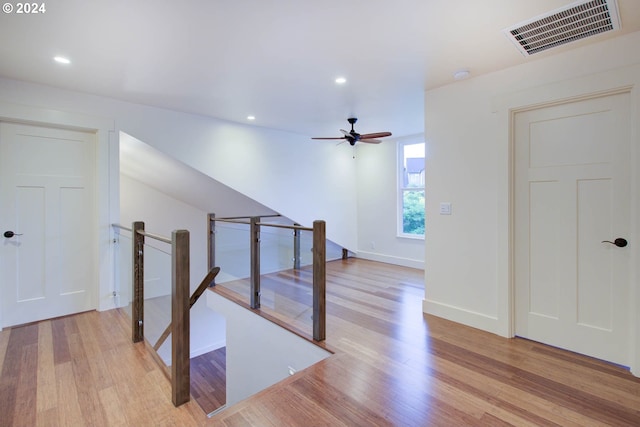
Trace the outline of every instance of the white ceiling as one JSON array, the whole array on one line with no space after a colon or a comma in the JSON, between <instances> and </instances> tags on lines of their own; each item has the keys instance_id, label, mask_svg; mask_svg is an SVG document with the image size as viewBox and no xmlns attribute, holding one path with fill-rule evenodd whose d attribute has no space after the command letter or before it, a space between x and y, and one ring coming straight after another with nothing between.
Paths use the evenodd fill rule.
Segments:
<instances>
[{"instance_id":1,"label":"white ceiling","mask_svg":"<svg viewBox=\"0 0 640 427\"><path fill-rule=\"evenodd\" d=\"M399 136L423 132L423 91L453 82L453 72L466 67L476 76L640 29L640 0L618 0L623 29L525 58L502 33L502 29L572 3L566 0L306 0L44 0L46 13L27 15L0 13L0 76L29 81L244 123L248 114L256 115L253 125L292 131L307 136L339 136L338 128L347 128L346 117L358 116L357 130L364 133L388 130ZM65 66L52 62L55 55L68 56L73 62ZM349 80L341 87L333 82L338 75Z\"/></svg>"}]
</instances>

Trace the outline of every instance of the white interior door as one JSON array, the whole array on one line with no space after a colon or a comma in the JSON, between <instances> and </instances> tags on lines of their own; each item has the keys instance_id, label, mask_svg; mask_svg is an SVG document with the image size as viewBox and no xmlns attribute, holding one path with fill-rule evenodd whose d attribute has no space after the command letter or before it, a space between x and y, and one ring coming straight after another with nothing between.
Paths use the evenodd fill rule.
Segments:
<instances>
[{"instance_id":1,"label":"white interior door","mask_svg":"<svg viewBox=\"0 0 640 427\"><path fill-rule=\"evenodd\" d=\"M515 272L516 335L628 366L630 362L630 309L630 252L628 248L601 242L630 237L632 219L630 213L630 103L628 94L616 94L518 113L515 117Z\"/></svg>"},{"instance_id":2,"label":"white interior door","mask_svg":"<svg viewBox=\"0 0 640 427\"><path fill-rule=\"evenodd\" d=\"M1 236L0 259L2 282L0 289L2 300L2 326L9 326L84 311L95 308L94 290L97 279L96 271L95 186L95 135L83 132L0 122L0 232L12 231L17 234L12 237Z\"/></svg>"}]
</instances>

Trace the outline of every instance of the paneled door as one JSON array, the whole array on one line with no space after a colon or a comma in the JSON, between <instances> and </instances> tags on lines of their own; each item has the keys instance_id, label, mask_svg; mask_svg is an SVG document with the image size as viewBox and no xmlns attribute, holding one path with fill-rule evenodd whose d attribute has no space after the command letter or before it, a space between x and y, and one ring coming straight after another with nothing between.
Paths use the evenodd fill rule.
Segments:
<instances>
[{"instance_id":1,"label":"paneled door","mask_svg":"<svg viewBox=\"0 0 640 427\"><path fill-rule=\"evenodd\" d=\"M630 362L630 248L636 242L627 242L632 228L630 211L631 179L630 99L628 93L619 93L530 110L515 114L515 281L516 335L628 366Z\"/></svg>"},{"instance_id":2,"label":"paneled door","mask_svg":"<svg viewBox=\"0 0 640 427\"><path fill-rule=\"evenodd\" d=\"M2 312L3 327L94 309L96 305L94 291L97 287L96 257L95 158L95 135L84 132L11 123L0 123L0 226L1 240L0 253Z\"/></svg>"}]
</instances>

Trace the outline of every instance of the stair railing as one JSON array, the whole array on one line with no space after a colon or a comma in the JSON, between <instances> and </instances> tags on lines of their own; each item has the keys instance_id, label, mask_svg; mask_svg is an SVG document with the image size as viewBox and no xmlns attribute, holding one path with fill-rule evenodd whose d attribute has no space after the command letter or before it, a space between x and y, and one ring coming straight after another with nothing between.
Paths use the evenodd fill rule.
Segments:
<instances>
[{"instance_id":1,"label":"stair railing","mask_svg":"<svg viewBox=\"0 0 640 427\"><path fill-rule=\"evenodd\" d=\"M132 342L139 342L144 340L144 270L145 238L157 240L171 245L171 322L153 347L157 351L168 336L172 335L171 346L171 362L170 377L172 393L172 401L175 407L190 401L190 309L206 289L214 280L220 269L216 267L210 267L209 271L192 296L189 295L190 287L190 271L189 230L174 230L169 238L145 231L144 221L137 221L132 223L131 229L117 224L112 225L117 228L132 232Z\"/></svg>"},{"instance_id":2,"label":"stair railing","mask_svg":"<svg viewBox=\"0 0 640 427\"><path fill-rule=\"evenodd\" d=\"M208 243L209 267L215 265L216 249L215 237L216 231L216 222L222 222L249 225L250 253L250 306L254 309L260 309L260 235L261 227L268 227L288 229L293 230L294 242L293 269L300 269L300 231L309 231L313 233L312 249L313 253L313 277L312 281L313 295L313 340L322 341L326 339L326 226L325 221L317 220L313 222L313 227L304 227L297 224L290 225L261 222L262 218L275 217L280 215L258 216L245 216L218 218L211 212L208 216Z\"/></svg>"}]
</instances>

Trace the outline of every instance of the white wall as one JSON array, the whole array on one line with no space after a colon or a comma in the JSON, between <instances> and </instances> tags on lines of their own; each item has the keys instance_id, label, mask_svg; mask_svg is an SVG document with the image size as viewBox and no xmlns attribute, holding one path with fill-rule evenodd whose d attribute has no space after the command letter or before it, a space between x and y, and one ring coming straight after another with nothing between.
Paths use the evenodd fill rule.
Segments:
<instances>
[{"instance_id":1,"label":"white wall","mask_svg":"<svg viewBox=\"0 0 640 427\"><path fill-rule=\"evenodd\" d=\"M190 231L190 274L191 290L193 291L207 272L207 236L206 231L207 213L172 197L163 192L125 175L120 175L120 224L130 227L133 221L143 220L147 231L170 238L172 230L185 229ZM171 248L169 244L150 239L146 239L145 244L170 254ZM155 276L154 271L147 271L145 267L145 274L149 273ZM170 291L159 295L167 295Z\"/></svg>"},{"instance_id":2,"label":"white wall","mask_svg":"<svg viewBox=\"0 0 640 427\"><path fill-rule=\"evenodd\" d=\"M640 77L640 32L556 55L544 55L539 59L533 58L521 66L467 80L426 92L425 97L425 120L428 157L426 166L427 214L425 292L424 311L507 336L512 333L510 302L509 219L509 143L509 110L631 85L634 106L636 179L640 143L637 125L640 121L638 110ZM445 201L453 203L453 216L438 216L438 204ZM640 209L637 194L640 183L636 182L632 196L636 216ZM638 278L635 277L634 299L636 307L640 307ZM640 340L640 331L634 326L636 349ZM639 260L637 249L631 248L635 260ZM640 369L640 359L636 351L636 367ZM635 230L634 238L638 242L640 234Z\"/></svg>"},{"instance_id":3,"label":"white wall","mask_svg":"<svg viewBox=\"0 0 640 427\"><path fill-rule=\"evenodd\" d=\"M119 132L125 132L261 203L308 227L318 218L327 222L327 237L339 245L353 250L357 247L355 170L352 166L350 147L342 147L311 140L305 136L140 105L87 94L13 80L0 78L0 119L73 127L95 131L98 136L97 169L98 181L98 273L97 308L103 310L115 307L117 301L113 297L113 252L110 244L113 234L110 224L120 222L118 202L118 158Z\"/></svg>"},{"instance_id":4,"label":"white wall","mask_svg":"<svg viewBox=\"0 0 640 427\"><path fill-rule=\"evenodd\" d=\"M388 138L382 143L377 145L357 144L355 163L357 167L357 208L358 244L357 257L417 268L424 268L424 240L402 237L398 237L397 229L398 207L398 172L397 139ZM424 141L423 134L409 137L402 138L400 140L419 143Z\"/></svg>"},{"instance_id":5,"label":"white wall","mask_svg":"<svg viewBox=\"0 0 640 427\"><path fill-rule=\"evenodd\" d=\"M143 183L124 175L120 175L120 193L121 225L130 226L133 221L144 220L146 231L170 238L173 230L185 229L190 231L190 288L192 293L207 273L207 236L206 232L207 212L187 204ZM201 298L192 309L190 342L192 358L225 345L225 323L223 317L206 308L205 298ZM150 239L145 239L145 299L171 294L171 248L168 244ZM121 304L127 304L130 293L130 289L121 289ZM170 346L164 344L165 352L170 356ZM167 325L161 325L161 331ZM147 258L154 253L155 257ZM170 311L166 314L170 319ZM123 244L130 243L130 239ZM151 262L155 258L155 263Z\"/></svg>"},{"instance_id":6,"label":"white wall","mask_svg":"<svg viewBox=\"0 0 640 427\"><path fill-rule=\"evenodd\" d=\"M207 303L209 308L225 316L227 326L226 369L226 406L228 407L289 376L289 368L299 371L318 362L331 355L331 353L265 319L249 310L245 310L229 300L212 292L207 292Z\"/></svg>"},{"instance_id":7,"label":"white wall","mask_svg":"<svg viewBox=\"0 0 640 427\"><path fill-rule=\"evenodd\" d=\"M354 250L357 246L356 215L356 182L350 147L344 145L337 147L322 141L313 141L307 136L234 123L211 118L128 103L106 98L6 79L0 79L0 100L4 102L38 107L50 110L76 112L110 119L114 122L116 131L123 131L198 170L303 225L311 226L313 220L320 219L327 221L327 237L341 246ZM110 165L116 172L117 165Z\"/></svg>"}]
</instances>

